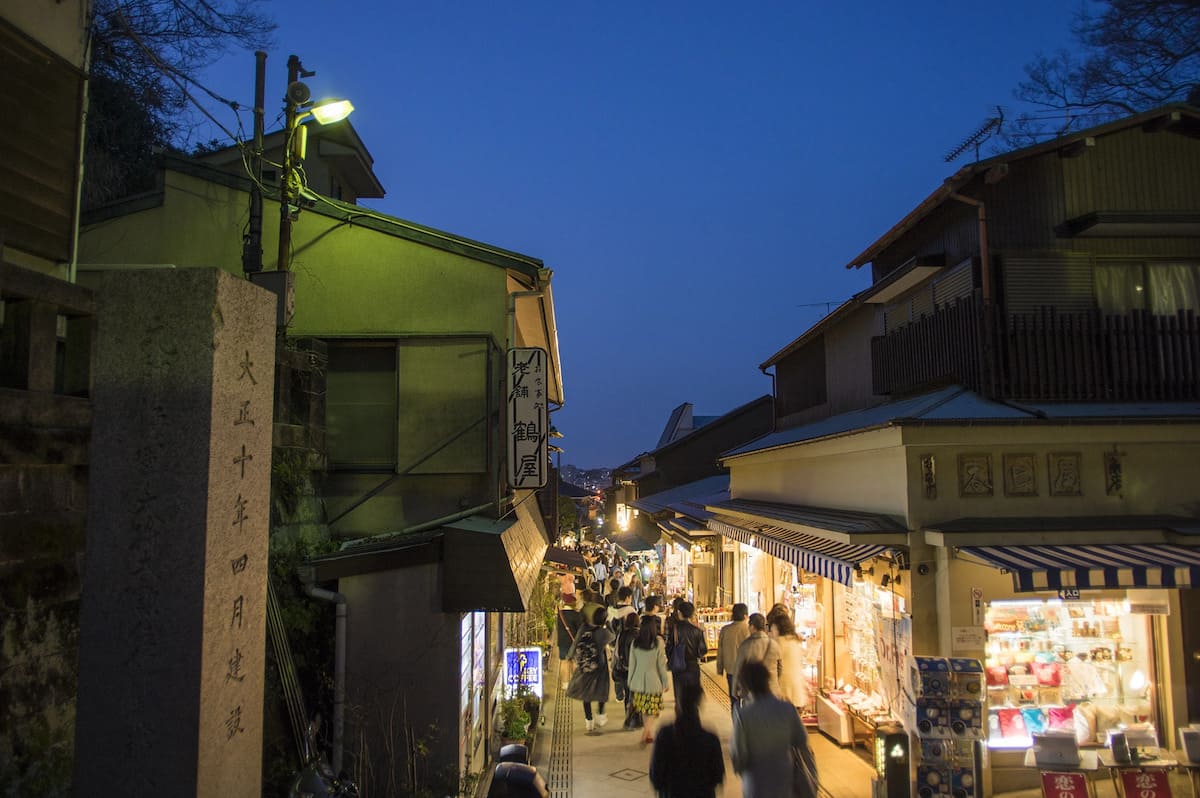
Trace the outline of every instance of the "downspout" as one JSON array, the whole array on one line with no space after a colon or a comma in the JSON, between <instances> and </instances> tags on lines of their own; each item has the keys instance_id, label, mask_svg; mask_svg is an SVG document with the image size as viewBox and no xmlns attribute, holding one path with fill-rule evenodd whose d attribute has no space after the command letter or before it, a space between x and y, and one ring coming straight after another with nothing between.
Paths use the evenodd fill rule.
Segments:
<instances>
[{"instance_id":1,"label":"downspout","mask_svg":"<svg viewBox=\"0 0 1200 798\"><path fill-rule=\"evenodd\" d=\"M992 398L997 398L999 393L999 366L992 361L995 350L992 335L992 276L988 246L986 208L983 202L956 192L951 192L950 198L976 207L978 216L978 231L980 258L981 291L983 304L982 341L981 386L985 395Z\"/></svg>"},{"instance_id":2,"label":"downspout","mask_svg":"<svg viewBox=\"0 0 1200 798\"><path fill-rule=\"evenodd\" d=\"M67 282L75 283L77 279L80 221L84 180L86 135L87 119L89 111L90 63L94 34L92 27L94 20L94 10L88 5L88 32L81 67L83 75L81 86L78 153L76 167L73 205L74 203Z\"/></svg>"},{"instance_id":3,"label":"downspout","mask_svg":"<svg viewBox=\"0 0 1200 798\"><path fill-rule=\"evenodd\" d=\"M992 279L988 246L986 208L983 202L953 191L949 196L953 199L976 207L978 216L978 228L982 297L985 304L990 305L992 301Z\"/></svg>"},{"instance_id":4,"label":"downspout","mask_svg":"<svg viewBox=\"0 0 1200 798\"><path fill-rule=\"evenodd\" d=\"M320 588L312 582L304 581L307 575L305 569L300 569L300 575L304 593L315 599L336 603L335 636L334 686L334 696L332 726L332 745L331 766L334 773L340 776L342 772L343 756L346 643L347 601L344 594Z\"/></svg>"}]
</instances>

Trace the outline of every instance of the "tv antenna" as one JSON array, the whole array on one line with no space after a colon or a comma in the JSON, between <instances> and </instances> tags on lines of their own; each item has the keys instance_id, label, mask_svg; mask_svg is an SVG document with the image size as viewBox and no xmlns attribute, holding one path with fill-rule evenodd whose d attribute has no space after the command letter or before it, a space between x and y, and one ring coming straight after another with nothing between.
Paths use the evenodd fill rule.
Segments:
<instances>
[{"instance_id":1,"label":"tv antenna","mask_svg":"<svg viewBox=\"0 0 1200 798\"><path fill-rule=\"evenodd\" d=\"M989 118L973 133L945 156L944 160L948 163L954 160L969 149L974 148L975 152L975 160L979 161L979 151L981 144L993 135L998 134L1004 120L1003 108L996 106L997 115Z\"/></svg>"}]
</instances>

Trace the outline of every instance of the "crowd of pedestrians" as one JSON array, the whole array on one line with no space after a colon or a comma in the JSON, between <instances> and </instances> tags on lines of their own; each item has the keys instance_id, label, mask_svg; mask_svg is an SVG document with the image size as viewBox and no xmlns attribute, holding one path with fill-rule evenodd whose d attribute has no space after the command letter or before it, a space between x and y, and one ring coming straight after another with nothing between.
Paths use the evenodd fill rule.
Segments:
<instances>
[{"instance_id":1,"label":"crowd of pedestrians","mask_svg":"<svg viewBox=\"0 0 1200 798\"><path fill-rule=\"evenodd\" d=\"M562 580L556 632L564 696L581 702L587 733L596 734L609 723L606 706L619 701L624 714L622 730L641 730L640 745L651 746L650 779L659 796L713 797L725 777L720 739L700 725L702 692L700 663L709 653L705 632L696 622L696 606L682 597L673 599L666 610L662 596L649 591L650 578L638 561L620 560L600 551L584 553L589 566L584 577L568 575ZM746 798L816 795L816 768L800 713L810 700L802 646L786 606L777 605L765 616L740 603L732 606L732 620L720 630L716 655L716 673L727 676L733 724L730 757ZM656 724L668 692L674 694L674 718L670 724Z\"/></svg>"}]
</instances>

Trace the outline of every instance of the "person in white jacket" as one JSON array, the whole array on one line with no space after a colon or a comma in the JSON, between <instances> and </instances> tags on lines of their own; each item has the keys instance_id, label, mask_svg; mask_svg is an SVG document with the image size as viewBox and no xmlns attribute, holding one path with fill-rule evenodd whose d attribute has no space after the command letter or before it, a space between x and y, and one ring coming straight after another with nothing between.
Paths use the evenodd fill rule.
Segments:
<instances>
[{"instance_id":1,"label":"person in white jacket","mask_svg":"<svg viewBox=\"0 0 1200 798\"><path fill-rule=\"evenodd\" d=\"M642 714L643 720L643 732L641 742L646 745L654 741L653 731L654 719L662 710L663 696L670 684L664 641L661 635L658 616L644 616L637 637L629 649L627 687L630 693L633 708Z\"/></svg>"},{"instance_id":2,"label":"person in white jacket","mask_svg":"<svg viewBox=\"0 0 1200 798\"><path fill-rule=\"evenodd\" d=\"M811 700L811 691L808 679L806 659L804 645L796 633L794 625L789 616L777 616L771 626L771 635L778 643L780 654L779 696L796 707L798 712L802 714L808 707Z\"/></svg>"}]
</instances>

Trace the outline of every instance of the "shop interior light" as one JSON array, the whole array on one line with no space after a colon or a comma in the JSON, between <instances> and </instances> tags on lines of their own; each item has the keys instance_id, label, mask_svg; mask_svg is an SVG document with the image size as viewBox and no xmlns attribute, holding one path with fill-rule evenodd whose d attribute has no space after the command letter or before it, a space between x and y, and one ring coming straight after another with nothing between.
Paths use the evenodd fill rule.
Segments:
<instances>
[{"instance_id":1,"label":"shop interior light","mask_svg":"<svg viewBox=\"0 0 1200 798\"><path fill-rule=\"evenodd\" d=\"M1132 692L1136 693L1144 690L1147 685L1147 677L1143 670L1137 668L1131 676L1128 683L1128 689Z\"/></svg>"}]
</instances>

